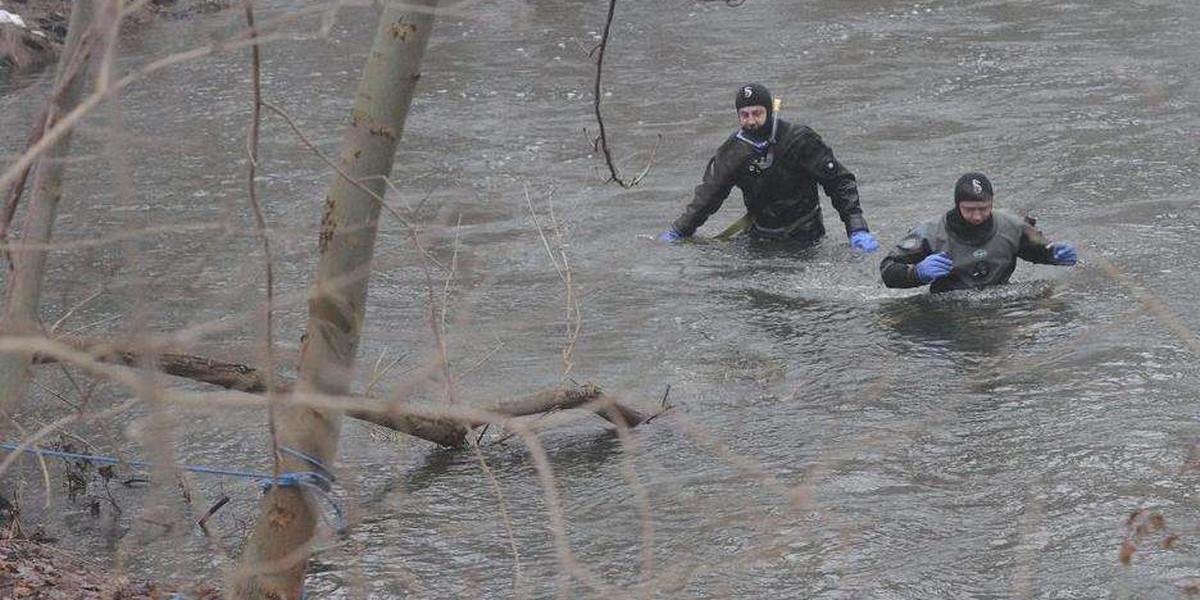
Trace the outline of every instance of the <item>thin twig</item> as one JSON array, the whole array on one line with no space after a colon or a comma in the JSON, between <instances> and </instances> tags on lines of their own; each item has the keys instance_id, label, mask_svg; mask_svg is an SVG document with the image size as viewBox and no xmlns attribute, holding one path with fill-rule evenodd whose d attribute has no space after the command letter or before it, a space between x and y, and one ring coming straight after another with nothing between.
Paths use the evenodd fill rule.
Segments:
<instances>
[{"instance_id":1,"label":"thin twig","mask_svg":"<svg viewBox=\"0 0 1200 600\"><path fill-rule=\"evenodd\" d=\"M661 407L658 412L646 418L643 424L647 424L656 418L672 410L675 407L668 403L668 397L672 386L668 384L665 391L660 405Z\"/></svg>"},{"instance_id":2,"label":"thin twig","mask_svg":"<svg viewBox=\"0 0 1200 600\"><path fill-rule=\"evenodd\" d=\"M51 494L49 474L44 455L38 454L37 458L41 471L45 493L44 491L45 502L44 509L48 510L51 505L52 494ZM17 420L6 414L5 416L11 421L21 435L25 437L27 430Z\"/></svg>"},{"instance_id":3,"label":"thin twig","mask_svg":"<svg viewBox=\"0 0 1200 600\"><path fill-rule=\"evenodd\" d=\"M70 337L77 336L86 331L115 320L119 319L121 315L111 315L69 331L63 334L62 337Z\"/></svg>"},{"instance_id":4,"label":"thin twig","mask_svg":"<svg viewBox=\"0 0 1200 600\"><path fill-rule=\"evenodd\" d=\"M496 353L506 345L501 341L483 357L475 363L469 368L465 370L457 377L457 381L461 382L466 379L466 377L483 365Z\"/></svg>"},{"instance_id":5,"label":"thin twig","mask_svg":"<svg viewBox=\"0 0 1200 600\"><path fill-rule=\"evenodd\" d=\"M211 506L197 522L197 524L206 537L212 537L207 527L207 521L212 516L230 501L230 497L227 495L223 495L212 507Z\"/></svg>"},{"instance_id":6,"label":"thin twig","mask_svg":"<svg viewBox=\"0 0 1200 600\"><path fill-rule=\"evenodd\" d=\"M101 295L104 290L102 289L94 292L84 299L71 307L61 316L55 322L50 329L51 335L57 334L59 329L65 321L77 311Z\"/></svg>"},{"instance_id":7,"label":"thin twig","mask_svg":"<svg viewBox=\"0 0 1200 600\"><path fill-rule=\"evenodd\" d=\"M1168 306L1162 297L1136 284L1115 265L1102 256L1096 255L1095 261L1100 271L1123 287L1133 298L1141 303L1151 316L1170 331L1193 356L1200 356L1200 342L1190 329Z\"/></svg>"},{"instance_id":8,"label":"thin twig","mask_svg":"<svg viewBox=\"0 0 1200 600\"><path fill-rule=\"evenodd\" d=\"M78 410L81 410L87 403L90 397L90 391L85 393L74 376L65 364L59 364L58 368L79 396L79 404L74 404L64 399L64 401ZM50 330L51 335L57 334L58 331L68 318L81 308L100 296L105 290L101 289L96 291L81 301L75 304L56 320ZM94 389L95 383L94 381L91 388Z\"/></svg>"},{"instance_id":9,"label":"thin twig","mask_svg":"<svg viewBox=\"0 0 1200 600\"><path fill-rule=\"evenodd\" d=\"M44 438L69 424L79 421L95 420L118 414L127 410L138 403L139 399L131 398L116 406L96 414L89 418L79 412L63 417L44 426L30 436L24 436L17 450L12 452L0 464L0 475L4 474L14 461L29 448L33 448Z\"/></svg>"},{"instance_id":10,"label":"thin twig","mask_svg":"<svg viewBox=\"0 0 1200 600\"><path fill-rule=\"evenodd\" d=\"M379 365L386 353L381 353L379 360L373 370L373 375L365 389L364 396L370 396L377 382L389 372L393 368L408 356L405 354L401 354L391 361L387 366L380 369Z\"/></svg>"},{"instance_id":11,"label":"thin twig","mask_svg":"<svg viewBox=\"0 0 1200 600\"><path fill-rule=\"evenodd\" d=\"M94 389L96 382L92 381L92 386L87 393L84 391L74 376L65 364L59 364L58 367L63 375L71 385L73 389L80 399L76 407L77 410L82 410L86 405L90 397L91 389Z\"/></svg>"},{"instance_id":12,"label":"thin twig","mask_svg":"<svg viewBox=\"0 0 1200 600\"><path fill-rule=\"evenodd\" d=\"M550 246L549 242L539 221L529 192L528 185L525 185L525 195L527 202L533 221L545 248L561 280L566 283L567 279L559 265Z\"/></svg>"},{"instance_id":13,"label":"thin twig","mask_svg":"<svg viewBox=\"0 0 1200 600\"><path fill-rule=\"evenodd\" d=\"M608 586L580 563L571 549L567 534L563 509L557 492L554 474L548 456L533 431L518 426L517 432L526 447L531 458L541 487L558 560L567 573L599 593L600 597L609 598L624 597L618 590Z\"/></svg>"},{"instance_id":14,"label":"thin twig","mask_svg":"<svg viewBox=\"0 0 1200 600\"><path fill-rule=\"evenodd\" d=\"M630 426L620 415L619 411L613 411L616 415L614 421L618 438L622 445L621 466L622 473L637 501L642 542L642 565L641 590L646 598L652 597L651 586L654 576L654 553L652 512L649 491L638 476L634 460L638 452L638 445L635 438L630 433Z\"/></svg>"},{"instance_id":15,"label":"thin twig","mask_svg":"<svg viewBox=\"0 0 1200 600\"><path fill-rule=\"evenodd\" d=\"M265 329L262 344L264 359L264 376L267 386L268 406L267 415L274 477L278 477L282 471L279 436L276 422L278 410L274 378L275 369L273 325L274 303L274 281L273 256L263 210L257 194L256 177L257 171L262 109L260 47L257 41L258 34L254 18L254 0L245 0L244 7L247 24L247 33L251 41L252 86L253 104L247 146L248 165L247 174L248 198L253 210L255 226L263 247L266 279L266 303L263 316Z\"/></svg>"},{"instance_id":16,"label":"thin twig","mask_svg":"<svg viewBox=\"0 0 1200 600\"><path fill-rule=\"evenodd\" d=\"M601 40L593 51L596 55L596 74L594 80L594 110L600 135L596 141L603 154L610 173L610 181L614 181L623 188L629 188L638 184L649 172L653 164L655 154L662 137L660 133L650 155L649 159L643 171L631 180L627 181L621 178L615 165L609 148L606 130L601 110L601 100L602 96L601 85L604 58L610 36L611 27L615 12L616 0L609 0L608 10Z\"/></svg>"},{"instance_id":17,"label":"thin twig","mask_svg":"<svg viewBox=\"0 0 1200 600\"><path fill-rule=\"evenodd\" d=\"M565 249L566 243L562 229L554 213L553 198L548 199L550 222L554 229L557 258L541 225L526 184L525 195L533 221L545 248L565 288L566 298L566 306L567 340L561 355L563 367L562 378L569 378L569 374L573 367L570 357L576 344L581 327L580 306L574 290L571 270Z\"/></svg>"},{"instance_id":18,"label":"thin twig","mask_svg":"<svg viewBox=\"0 0 1200 600\"><path fill-rule=\"evenodd\" d=\"M454 381L450 369L447 345L446 315L448 310L450 289L457 271L458 255L460 247L460 237L462 216L459 214L456 226L449 274L447 276L443 289L439 322L435 332L436 336L438 356L438 362L441 367L444 386L444 394L447 401L453 403L455 399Z\"/></svg>"},{"instance_id":19,"label":"thin twig","mask_svg":"<svg viewBox=\"0 0 1200 600\"><path fill-rule=\"evenodd\" d=\"M570 359L578 339L582 324L580 305L575 293L573 282L573 273L570 267L566 249L567 244L560 224L554 213L553 197L548 198L549 215L554 229L556 242L562 264L562 273L564 277L567 325L567 341L561 353L563 368L562 377L568 377L573 367L573 363Z\"/></svg>"},{"instance_id":20,"label":"thin twig","mask_svg":"<svg viewBox=\"0 0 1200 600\"><path fill-rule=\"evenodd\" d=\"M538 432L537 424L546 419L562 412L558 407L539 413L531 420L531 424L527 426L530 431ZM512 430L491 442L492 445L497 445L505 443L506 441L519 435L518 430Z\"/></svg>"},{"instance_id":21,"label":"thin twig","mask_svg":"<svg viewBox=\"0 0 1200 600\"><path fill-rule=\"evenodd\" d=\"M387 212L399 221L408 231L419 256L440 268L445 268L436 259L428 254L421 245L417 237L415 226L381 196L366 186L360 181L355 179L339 165L316 146L303 132L287 112L281 108L267 101L263 101L262 106L272 111L285 120L289 126L305 146L349 183L370 196Z\"/></svg>"},{"instance_id":22,"label":"thin twig","mask_svg":"<svg viewBox=\"0 0 1200 600\"><path fill-rule=\"evenodd\" d=\"M500 483L489 466L477 442L470 444L477 459L481 470L484 474L497 500L497 506L508 538L510 549L514 563L514 589L520 589L522 577L522 570L520 554L516 541L515 530L511 517L507 501Z\"/></svg>"},{"instance_id":23,"label":"thin twig","mask_svg":"<svg viewBox=\"0 0 1200 600\"><path fill-rule=\"evenodd\" d=\"M79 408L79 404L72 402L63 395L34 379L30 382L37 387L57 398L72 408L77 409Z\"/></svg>"}]
</instances>

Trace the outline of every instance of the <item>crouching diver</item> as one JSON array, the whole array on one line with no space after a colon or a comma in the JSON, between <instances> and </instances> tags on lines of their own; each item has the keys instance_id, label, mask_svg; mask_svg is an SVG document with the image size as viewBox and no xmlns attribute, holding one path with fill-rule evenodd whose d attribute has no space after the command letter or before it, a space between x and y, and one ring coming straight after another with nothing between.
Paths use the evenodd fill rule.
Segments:
<instances>
[{"instance_id":1,"label":"crouching diver","mask_svg":"<svg viewBox=\"0 0 1200 600\"><path fill-rule=\"evenodd\" d=\"M927 221L912 229L882 261L880 268L885 285L892 288L910 288L929 284L931 292L980 288L1007 283L1015 269L1017 258L1034 263L1068 266L1076 264L1078 254L1071 243L1049 243L1031 221L1002 210L993 210L993 187L987 177L980 173L967 173L957 180L954 193L955 207L938 218Z\"/></svg>"},{"instance_id":2,"label":"crouching diver","mask_svg":"<svg viewBox=\"0 0 1200 600\"><path fill-rule=\"evenodd\" d=\"M855 176L838 161L831 150L811 128L792 124L778 118L777 108L768 89L757 83L738 88L735 104L741 128L727 139L708 163L701 184L695 188L693 199L669 230L658 236L661 241L674 242L690 236L723 204L735 185L741 190L750 221L749 234L757 238L785 239L811 243L820 239L825 233L817 187L821 185L841 217L852 247L866 253L878 250L878 243L869 230L861 209Z\"/></svg>"}]
</instances>

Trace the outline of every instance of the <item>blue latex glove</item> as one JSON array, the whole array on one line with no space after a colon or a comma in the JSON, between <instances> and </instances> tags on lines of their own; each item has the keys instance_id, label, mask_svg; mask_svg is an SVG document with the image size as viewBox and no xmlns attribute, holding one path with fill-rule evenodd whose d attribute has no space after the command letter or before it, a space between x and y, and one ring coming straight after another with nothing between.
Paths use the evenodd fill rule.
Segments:
<instances>
[{"instance_id":1,"label":"blue latex glove","mask_svg":"<svg viewBox=\"0 0 1200 600\"><path fill-rule=\"evenodd\" d=\"M1077 263L1077 251L1073 244L1067 243L1056 243L1051 244L1052 256L1055 265L1072 266Z\"/></svg>"},{"instance_id":2,"label":"blue latex glove","mask_svg":"<svg viewBox=\"0 0 1200 600\"><path fill-rule=\"evenodd\" d=\"M672 226L669 230L659 235L658 239L663 242L672 243L680 241L685 237L676 229Z\"/></svg>"},{"instance_id":3,"label":"blue latex glove","mask_svg":"<svg viewBox=\"0 0 1200 600\"><path fill-rule=\"evenodd\" d=\"M928 283L940 278L944 277L950 273L953 266L952 259L944 251L928 256L917 264L916 271L918 279L924 283Z\"/></svg>"},{"instance_id":4,"label":"blue latex glove","mask_svg":"<svg viewBox=\"0 0 1200 600\"><path fill-rule=\"evenodd\" d=\"M879 249L879 245L874 235L866 230L855 230L850 233L850 243L851 247L864 253L872 253Z\"/></svg>"}]
</instances>

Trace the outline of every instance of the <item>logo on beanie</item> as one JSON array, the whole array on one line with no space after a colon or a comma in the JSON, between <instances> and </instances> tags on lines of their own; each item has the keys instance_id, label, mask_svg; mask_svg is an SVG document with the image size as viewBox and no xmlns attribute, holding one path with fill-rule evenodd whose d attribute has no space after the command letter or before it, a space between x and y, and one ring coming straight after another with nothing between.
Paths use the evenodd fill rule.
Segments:
<instances>
[{"instance_id":1,"label":"logo on beanie","mask_svg":"<svg viewBox=\"0 0 1200 600\"><path fill-rule=\"evenodd\" d=\"M744 98L750 99L754 92L753 88L750 86L745 86L742 91Z\"/></svg>"},{"instance_id":2,"label":"logo on beanie","mask_svg":"<svg viewBox=\"0 0 1200 600\"><path fill-rule=\"evenodd\" d=\"M982 185L978 179L971 179L973 193L977 195L982 195L984 191Z\"/></svg>"}]
</instances>

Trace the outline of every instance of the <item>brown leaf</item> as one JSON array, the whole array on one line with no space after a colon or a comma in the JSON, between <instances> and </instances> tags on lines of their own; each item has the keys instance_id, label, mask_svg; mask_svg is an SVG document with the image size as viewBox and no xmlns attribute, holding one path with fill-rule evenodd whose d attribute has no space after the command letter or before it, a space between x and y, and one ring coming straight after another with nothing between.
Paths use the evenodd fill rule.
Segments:
<instances>
[{"instance_id":1,"label":"brown leaf","mask_svg":"<svg viewBox=\"0 0 1200 600\"><path fill-rule=\"evenodd\" d=\"M1136 550L1136 545L1131 541L1127 540L1122 543L1119 555L1119 560L1121 564L1127 566L1130 564L1132 557Z\"/></svg>"},{"instance_id":2,"label":"brown leaf","mask_svg":"<svg viewBox=\"0 0 1200 600\"><path fill-rule=\"evenodd\" d=\"M1150 519L1150 523L1151 531L1160 531L1166 529L1165 517L1158 513L1154 513Z\"/></svg>"},{"instance_id":3,"label":"brown leaf","mask_svg":"<svg viewBox=\"0 0 1200 600\"><path fill-rule=\"evenodd\" d=\"M1138 509L1138 510L1131 512L1127 520L1126 526L1131 527L1138 517L1143 513L1143 509Z\"/></svg>"}]
</instances>

